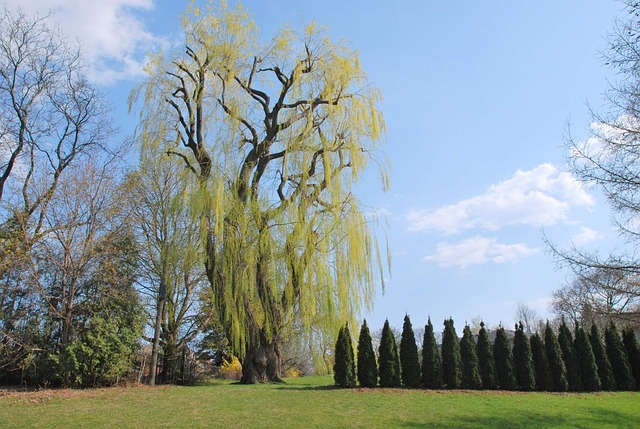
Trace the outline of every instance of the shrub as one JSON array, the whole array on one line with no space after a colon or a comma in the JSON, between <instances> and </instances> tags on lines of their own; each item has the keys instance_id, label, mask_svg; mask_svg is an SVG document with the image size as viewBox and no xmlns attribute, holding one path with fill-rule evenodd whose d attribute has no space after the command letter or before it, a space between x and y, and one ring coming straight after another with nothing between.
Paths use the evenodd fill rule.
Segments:
<instances>
[{"instance_id":1,"label":"shrub","mask_svg":"<svg viewBox=\"0 0 640 429\"><path fill-rule=\"evenodd\" d=\"M478 356L477 358L476 346L469 326L467 324L463 331L463 336L460 342L460 351L462 367L461 387L467 389L482 389L482 382L479 371Z\"/></svg>"},{"instance_id":2,"label":"shrub","mask_svg":"<svg viewBox=\"0 0 640 429\"><path fill-rule=\"evenodd\" d=\"M445 388L452 389L456 389L460 388L461 382L461 361L459 340L456 333L453 320L451 318L444 321L444 328L442 342L442 362L443 382Z\"/></svg>"},{"instance_id":3,"label":"shrub","mask_svg":"<svg viewBox=\"0 0 640 429\"><path fill-rule=\"evenodd\" d=\"M497 376L495 366L495 362L493 354L492 346L489 340L487 332L483 321L480 324L481 327L478 335L477 350L478 360L483 389L497 389Z\"/></svg>"},{"instance_id":4,"label":"shrub","mask_svg":"<svg viewBox=\"0 0 640 429\"><path fill-rule=\"evenodd\" d=\"M611 365L598 328L594 322L591 327L591 331L589 337L592 349L598 370L598 374L601 382L601 388L604 390L611 391L616 389L616 381L614 377Z\"/></svg>"},{"instance_id":5,"label":"shrub","mask_svg":"<svg viewBox=\"0 0 640 429\"><path fill-rule=\"evenodd\" d=\"M545 332L545 346L552 384L549 390L558 391L568 391L568 386L567 375L566 368L561 348L557 338L549 322L547 321Z\"/></svg>"},{"instance_id":6,"label":"shrub","mask_svg":"<svg viewBox=\"0 0 640 429\"><path fill-rule=\"evenodd\" d=\"M429 317L425 330L423 340L421 378L422 387L430 389L438 389L442 387L442 372L439 349L437 345L431 320Z\"/></svg>"},{"instance_id":7,"label":"shrub","mask_svg":"<svg viewBox=\"0 0 640 429\"><path fill-rule=\"evenodd\" d=\"M616 326L614 322L610 321L605 330L605 341L608 358L609 358L616 383L617 389L625 391L634 389L635 385L635 380L633 376L623 344L621 340Z\"/></svg>"},{"instance_id":8,"label":"shrub","mask_svg":"<svg viewBox=\"0 0 640 429\"><path fill-rule=\"evenodd\" d=\"M500 327L496 333L496 338L494 344L494 356L497 375L497 379L499 388L505 390L515 390L517 386L514 371L514 367L513 358L509 342L503 327Z\"/></svg>"},{"instance_id":9,"label":"shrub","mask_svg":"<svg viewBox=\"0 0 640 429\"><path fill-rule=\"evenodd\" d=\"M404 387L419 387L421 382L420 371L420 366L414 332L408 315L405 315L401 339L400 348L401 380Z\"/></svg>"},{"instance_id":10,"label":"shrub","mask_svg":"<svg viewBox=\"0 0 640 429\"><path fill-rule=\"evenodd\" d=\"M346 325L340 329L335 349L334 378L336 385L345 388L355 387L356 379L353 349L350 335L348 325Z\"/></svg>"},{"instance_id":11,"label":"shrub","mask_svg":"<svg viewBox=\"0 0 640 429\"><path fill-rule=\"evenodd\" d=\"M357 376L360 387L375 387L377 384L378 372L376 363L376 359L372 344L372 341L369 329L365 320L361 327L358 344L357 369Z\"/></svg>"},{"instance_id":12,"label":"shrub","mask_svg":"<svg viewBox=\"0 0 640 429\"><path fill-rule=\"evenodd\" d=\"M636 382L635 390L640 390L640 348L637 341L634 331L631 327L627 327L622 331L623 344L625 348L629 362L631 370Z\"/></svg>"},{"instance_id":13,"label":"shrub","mask_svg":"<svg viewBox=\"0 0 640 429\"><path fill-rule=\"evenodd\" d=\"M594 391L601 390L601 382L598 374L598 370L591 344L583 328L576 322L575 331L575 337L574 342L577 359L580 365L580 369L582 376L582 381L584 389L588 391Z\"/></svg>"},{"instance_id":14,"label":"shrub","mask_svg":"<svg viewBox=\"0 0 640 429\"><path fill-rule=\"evenodd\" d=\"M536 333L530 337L530 344L535 376L537 390L541 391L552 390L552 385L550 378L550 374L549 367L544 344L539 334Z\"/></svg>"},{"instance_id":15,"label":"shrub","mask_svg":"<svg viewBox=\"0 0 640 429\"><path fill-rule=\"evenodd\" d=\"M577 356L573 339L571 332L566 324L564 317L559 329L558 339L567 371L567 378L570 391L581 391L585 389L582 381L581 368Z\"/></svg>"},{"instance_id":16,"label":"shrub","mask_svg":"<svg viewBox=\"0 0 640 429\"><path fill-rule=\"evenodd\" d=\"M516 325L513 350L514 368L518 389L524 391L530 391L535 389L535 377L533 367L533 359L529 339L524 332L524 328L521 322Z\"/></svg>"},{"instance_id":17,"label":"shrub","mask_svg":"<svg viewBox=\"0 0 640 429\"><path fill-rule=\"evenodd\" d=\"M224 358L223 363L220 368L220 378L231 380L240 380L242 376L242 367L241 363L236 356L232 356L230 359Z\"/></svg>"},{"instance_id":18,"label":"shrub","mask_svg":"<svg viewBox=\"0 0 640 429\"><path fill-rule=\"evenodd\" d=\"M379 381L381 387L399 387L401 382L400 377L400 372L397 348L395 340L388 321L387 319L383 327L379 349Z\"/></svg>"}]
</instances>

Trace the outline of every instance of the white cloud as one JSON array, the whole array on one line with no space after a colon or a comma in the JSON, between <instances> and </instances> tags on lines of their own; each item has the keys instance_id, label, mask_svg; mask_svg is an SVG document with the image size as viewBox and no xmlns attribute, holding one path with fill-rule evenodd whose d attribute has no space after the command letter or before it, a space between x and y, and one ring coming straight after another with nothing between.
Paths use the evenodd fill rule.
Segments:
<instances>
[{"instance_id":1,"label":"white cloud","mask_svg":"<svg viewBox=\"0 0 640 429\"><path fill-rule=\"evenodd\" d=\"M539 252L539 249L529 247L525 244L521 243L511 244L499 244L496 238L489 238L481 236L476 236L454 244L442 242L437 244L437 253L427 256L423 260L435 262L441 267L452 267L465 268L470 265L487 263L489 262L497 264L508 262L517 262L520 258L527 257Z\"/></svg>"},{"instance_id":2,"label":"white cloud","mask_svg":"<svg viewBox=\"0 0 640 429\"><path fill-rule=\"evenodd\" d=\"M580 232L576 234L572 237L572 242L577 245L581 246L603 238L603 235L597 231L587 227L582 227Z\"/></svg>"},{"instance_id":3,"label":"white cloud","mask_svg":"<svg viewBox=\"0 0 640 429\"><path fill-rule=\"evenodd\" d=\"M157 49L164 42L149 31L136 13L154 9L154 0L6 0L7 6L12 9L20 7L28 15L36 13L42 16L52 12L54 22L58 22L66 36L71 39L77 39L82 47L84 60L88 67L89 77L95 82L107 85L119 80L135 77L141 75L147 52Z\"/></svg>"},{"instance_id":4,"label":"white cloud","mask_svg":"<svg viewBox=\"0 0 640 429\"><path fill-rule=\"evenodd\" d=\"M455 234L467 229L478 228L494 231L510 225L551 226L560 221L567 221L570 210L575 207L592 207L595 200L586 190L582 183L569 173L561 172L551 164L546 163L528 171L518 170L511 178L490 187L484 194L433 210L420 210L410 212L405 218L410 222L409 231L438 231L445 234Z\"/></svg>"}]
</instances>

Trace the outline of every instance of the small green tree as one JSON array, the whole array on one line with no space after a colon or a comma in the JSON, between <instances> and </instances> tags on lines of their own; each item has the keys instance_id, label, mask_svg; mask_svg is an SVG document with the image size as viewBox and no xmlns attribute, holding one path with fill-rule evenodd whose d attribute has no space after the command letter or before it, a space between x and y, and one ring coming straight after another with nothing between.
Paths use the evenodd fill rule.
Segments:
<instances>
[{"instance_id":1,"label":"small green tree","mask_svg":"<svg viewBox=\"0 0 640 429\"><path fill-rule=\"evenodd\" d=\"M444 328L442 340L442 362L443 382L445 388L452 389L456 389L460 388L461 382L461 364L460 347L458 337L456 333L453 320L451 318L444 321Z\"/></svg>"},{"instance_id":2,"label":"small green tree","mask_svg":"<svg viewBox=\"0 0 640 429\"><path fill-rule=\"evenodd\" d=\"M584 390L580 366L575 348L572 334L566 323L564 317L559 328L558 339L567 371L567 378L569 386L569 390L574 391L580 391Z\"/></svg>"},{"instance_id":3,"label":"small green tree","mask_svg":"<svg viewBox=\"0 0 640 429\"><path fill-rule=\"evenodd\" d=\"M538 333L534 333L530 339L530 344L535 374L536 384L537 390L542 391L551 390L553 385L550 379L550 374L548 362L544 345L542 339Z\"/></svg>"},{"instance_id":4,"label":"small green tree","mask_svg":"<svg viewBox=\"0 0 640 429\"><path fill-rule=\"evenodd\" d=\"M563 392L568 390L567 372L561 348L557 338L549 322L547 321L545 332L545 346L552 384L549 386L550 390Z\"/></svg>"},{"instance_id":5,"label":"small green tree","mask_svg":"<svg viewBox=\"0 0 640 429\"><path fill-rule=\"evenodd\" d=\"M401 377L403 386L414 388L420 387L421 380L420 373L420 365L418 357L418 353L415 336L409 316L405 315L401 337L400 350Z\"/></svg>"},{"instance_id":6,"label":"small green tree","mask_svg":"<svg viewBox=\"0 0 640 429\"><path fill-rule=\"evenodd\" d=\"M437 389L442 388L442 369L441 365L440 354L435 337L432 323L429 317L428 322L425 326L425 330L423 340L421 376L422 387L429 389Z\"/></svg>"},{"instance_id":7,"label":"small green tree","mask_svg":"<svg viewBox=\"0 0 640 429\"><path fill-rule=\"evenodd\" d=\"M574 344L582 376L583 388L588 391L596 391L601 390L601 381L598 372L598 368L595 359L590 341L583 328L576 322Z\"/></svg>"},{"instance_id":8,"label":"small green tree","mask_svg":"<svg viewBox=\"0 0 640 429\"><path fill-rule=\"evenodd\" d=\"M482 388L482 381L479 370L478 356L477 355L476 346L469 326L465 325L463 332L463 336L460 342L460 350L462 366L462 373L461 384L463 389L472 389L476 390Z\"/></svg>"},{"instance_id":9,"label":"small green tree","mask_svg":"<svg viewBox=\"0 0 640 429\"><path fill-rule=\"evenodd\" d=\"M353 351L349 330L347 325L346 325L340 329L335 349L334 378L336 385L345 388L355 387L356 378L355 371L355 367Z\"/></svg>"},{"instance_id":10,"label":"small green tree","mask_svg":"<svg viewBox=\"0 0 640 429\"><path fill-rule=\"evenodd\" d=\"M616 382L610 362L597 325L593 322L591 327L591 331L589 337L598 370L599 377L601 381L601 388L604 390L611 391L616 389Z\"/></svg>"},{"instance_id":11,"label":"small green tree","mask_svg":"<svg viewBox=\"0 0 640 429\"><path fill-rule=\"evenodd\" d=\"M628 326L622 330L622 336L623 342L630 365L631 370L636 382L635 390L640 390L640 348L633 329L632 327Z\"/></svg>"},{"instance_id":12,"label":"small green tree","mask_svg":"<svg viewBox=\"0 0 640 429\"><path fill-rule=\"evenodd\" d=\"M520 322L516 327L514 340L513 353L515 374L518 387L519 390L526 391L531 391L535 389L535 379L532 354L529 340L527 336L524 332L523 324Z\"/></svg>"},{"instance_id":13,"label":"small green tree","mask_svg":"<svg viewBox=\"0 0 640 429\"><path fill-rule=\"evenodd\" d=\"M493 354L493 349L486 330L484 322L480 322L481 327L478 335L477 352L479 364L479 368L482 381L482 385L483 389L497 389L497 376L495 366L495 362Z\"/></svg>"},{"instance_id":14,"label":"small green tree","mask_svg":"<svg viewBox=\"0 0 640 429\"><path fill-rule=\"evenodd\" d=\"M497 375L497 379L500 389L507 390L515 390L517 386L515 377L513 357L508 339L505 331L503 327L501 327L497 330L494 345L494 356Z\"/></svg>"},{"instance_id":15,"label":"small green tree","mask_svg":"<svg viewBox=\"0 0 640 429\"><path fill-rule=\"evenodd\" d=\"M635 380L632 373L625 350L616 326L614 322L610 321L605 330L605 341L607 354L612 367L613 374L616 381L616 386L617 390L627 391L635 389Z\"/></svg>"},{"instance_id":16,"label":"small green tree","mask_svg":"<svg viewBox=\"0 0 640 429\"><path fill-rule=\"evenodd\" d=\"M398 353L396 342L387 319L385 321L382 332L379 349L379 382L381 387L399 387L401 382L400 377L400 373Z\"/></svg>"},{"instance_id":17,"label":"small green tree","mask_svg":"<svg viewBox=\"0 0 640 429\"><path fill-rule=\"evenodd\" d=\"M375 387L377 384L378 373L375 354L373 348L370 332L365 319L360 330L357 352L358 350L357 363L357 376L360 387Z\"/></svg>"}]
</instances>

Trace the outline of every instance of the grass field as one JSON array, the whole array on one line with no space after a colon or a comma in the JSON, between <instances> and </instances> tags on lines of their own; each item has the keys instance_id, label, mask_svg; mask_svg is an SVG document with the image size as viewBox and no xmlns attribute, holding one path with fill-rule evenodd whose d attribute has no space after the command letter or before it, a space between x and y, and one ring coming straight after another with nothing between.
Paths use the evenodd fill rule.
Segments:
<instances>
[{"instance_id":1,"label":"grass field","mask_svg":"<svg viewBox=\"0 0 640 429\"><path fill-rule=\"evenodd\" d=\"M54 390L34 392L14 392L0 391L0 428L152 427L189 428L336 428L341 427L376 428L640 428L640 393L561 394L486 392L361 389L343 390L331 388L332 378L306 377L288 380L287 385L266 385L248 386L217 382L197 387L118 388L87 390Z\"/></svg>"}]
</instances>

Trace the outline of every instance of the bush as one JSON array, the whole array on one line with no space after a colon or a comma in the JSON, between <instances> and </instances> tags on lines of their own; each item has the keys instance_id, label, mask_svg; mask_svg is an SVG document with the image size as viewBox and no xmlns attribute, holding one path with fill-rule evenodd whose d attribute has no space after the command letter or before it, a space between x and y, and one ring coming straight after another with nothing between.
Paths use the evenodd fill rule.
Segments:
<instances>
[{"instance_id":1,"label":"bush","mask_svg":"<svg viewBox=\"0 0 640 429\"><path fill-rule=\"evenodd\" d=\"M568 386L567 375L566 368L561 348L557 338L549 322L547 321L545 332L545 346L552 384L549 390L558 391L568 391Z\"/></svg>"},{"instance_id":2,"label":"bush","mask_svg":"<svg viewBox=\"0 0 640 429\"><path fill-rule=\"evenodd\" d=\"M401 377L403 386L408 387L419 387L421 382L420 371L420 366L414 332L408 315L405 315L401 339L400 348Z\"/></svg>"},{"instance_id":3,"label":"bush","mask_svg":"<svg viewBox=\"0 0 640 429\"><path fill-rule=\"evenodd\" d=\"M637 341L634 331L631 327L627 327L622 331L623 342L627 355L630 365L631 370L636 382L635 390L640 390L640 348Z\"/></svg>"},{"instance_id":4,"label":"bush","mask_svg":"<svg viewBox=\"0 0 640 429\"><path fill-rule=\"evenodd\" d=\"M582 380L581 368L578 360L572 335L563 317L559 330L558 338L567 372L567 378L570 391L580 391L584 390L584 386Z\"/></svg>"},{"instance_id":5,"label":"bush","mask_svg":"<svg viewBox=\"0 0 640 429\"><path fill-rule=\"evenodd\" d=\"M442 388L442 372L439 349L437 345L431 320L429 317L425 330L423 340L421 378L422 387L430 389L437 389Z\"/></svg>"},{"instance_id":6,"label":"bush","mask_svg":"<svg viewBox=\"0 0 640 429\"><path fill-rule=\"evenodd\" d=\"M524 332L524 328L521 322L516 327L514 341L513 352L514 366L516 379L519 390L526 391L531 391L535 389L535 379L533 367L533 359L529 340Z\"/></svg>"},{"instance_id":7,"label":"bush","mask_svg":"<svg viewBox=\"0 0 640 429\"><path fill-rule=\"evenodd\" d=\"M477 350L479 368L483 389L497 389L497 376L495 366L495 362L493 354L492 346L489 340L487 332L484 326L484 322L480 322L481 327L478 335Z\"/></svg>"},{"instance_id":8,"label":"bush","mask_svg":"<svg viewBox=\"0 0 640 429\"><path fill-rule=\"evenodd\" d=\"M377 385L378 371L376 363L376 359L372 344L372 341L369 329L365 319L364 321L359 334L357 363L357 376L360 387L374 387Z\"/></svg>"},{"instance_id":9,"label":"bush","mask_svg":"<svg viewBox=\"0 0 640 429\"><path fill-rule=\"evenodd\" d=\"M574 343L578 361L579 361L583 385L584 389L588 391L596 391L601 390L601 381L598 372L598 368L595 359L590 341L582 327L576 322L575 331L575 338Z\"/></svg>"},{"instance_id":10,"label":"bush","mask_svg":"<svg viewBox=\"0 0 640 429\"><path fill-rule=\"evenodd\" d=\"M625 391L633 390L635 386L635 382L623 344L621 340L616 326L614 322L610 321L605 330L605 339L607 354L611 364L616 384L617 389Z\"/></svg>"},{"instance_id":11,"label":"bush","mask_svg":"<svg viewBox=\"0 0 640 429\"><path fill-rule=\"evenodd\" d=\"M336 385L345 388L355 387L356 382L356 378L354 356L351 338L347 324L342 328L340 329L335 349L334 378Z\"/></svg>"},{"instance_id":12,"label":"bush","mask_svg":"<svg viewBox=\"0 0 640 429\"><path fill-rule=\"evenodd\" d=\"M535 374L536 386L537 390L540 391L552 390L552 385L550 377L549 367L544 344L539 334L536 333L530 337L530 343L531 351Z\"/></svg>"},{"instance_id":13,"label":"bush","mask_svg":"<svg viewBox=\"0 0 640 429\"><path fill-rule=\"evenodd\" d=\"M236 356L232 356L230 359L224 358L223 363L220 368L220 378L230 380L240 380L242 376L242 364Z\"/></svg>"},{"instance_id":14,"label":"bush","mask_svg":"<svg viewBox=\"0 0 640 429\"><path fill-rule=\"evenodd\" d=\"M453 320L451 318L444 321L444 328L442 342L442 362L443 382L445 388L452 389L456 389L460 388L461 382L461 361L459 340L456 333Z\"/></svg>"},{"instance_id":15,"label":"bush","mask_svg":"<svg viewBox=\"0 0 640 429\"><path fill-rule=\"evenodd\" d=\"M500 327L496 333L496 338L494 344L494 356L499 388L505 390L515 390L517 386L514 371L514 367L513 358L509 342L503 327Z\"/></svg>"},{"instance_id":16,"label":"bush","mask_svg":"<svg viewBox=\"0 0 640 429\"><path fill-rule=\"evenodd\" d=\"M381 387L399 387L401 382L400 377L400 372L397 348L395 340L388 321L387 319L383 327L379 349L379 381Z\"/></svg>"},{"instance_id":17,"label":"bush","mask_svg":"<svg viewBox=\"0 0 640 429\"><path fill-rule=\"evenodd\" d=\"M596 364L598 369L598 373L601 383L601 388L604 390L611 391L616 389L616 381L614 377L610 361L609 361L606 350L602 342L602 339L597 325L594 322L591 327L591 331L589 337Z\"/></svg>"},{"instance_id":18,"label":"bush","mask_svg":"<svg viewBox=\"0 0 640 429\"><path fill-rule=\"evenodd\" d=\"M477 358L476 348L470 328L467 324L463 331L463 336L460 345L460 351L462 366L462 370L461 387L467 389L482 389L482 382L479 371L478 356Z\"/></svg>"}]
</instances>

